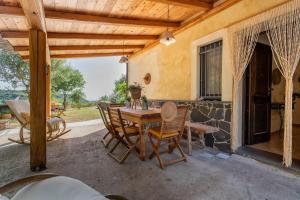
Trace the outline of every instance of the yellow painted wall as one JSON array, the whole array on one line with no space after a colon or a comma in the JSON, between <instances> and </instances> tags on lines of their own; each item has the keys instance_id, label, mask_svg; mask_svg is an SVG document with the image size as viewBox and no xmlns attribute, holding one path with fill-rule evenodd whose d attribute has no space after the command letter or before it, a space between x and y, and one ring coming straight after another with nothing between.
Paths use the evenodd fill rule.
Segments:
<instances>
[{"instance_id":1,"label":"yellow painted wall","mask_svg":"<svg viewBox=\"0 0 300 200\"><path fill-rule=\"evenodd\" d=\"M136 82L143 83L143 78L146 73L150 73L152 76L152 82L145 87L144 91L148 98L155 99L192 100L194 91L191 91L192 86L191 82L192 76L196 76L196 74L192 73L192 43L196 40L222 29L227 26L258 13L268 9L287 0L242 0L242 1L227 9L184 31L176 35L176 43L168 47L162 45L158 45L136 56L130 58L128 74L129 76L129 83ZM223 79L227 79L226 86L222 88L222 92L226 98L222 100L231 100L231 84L232 78L230 70L226 69L225 74L223 71Z\"/></svg>"}]
</instances>

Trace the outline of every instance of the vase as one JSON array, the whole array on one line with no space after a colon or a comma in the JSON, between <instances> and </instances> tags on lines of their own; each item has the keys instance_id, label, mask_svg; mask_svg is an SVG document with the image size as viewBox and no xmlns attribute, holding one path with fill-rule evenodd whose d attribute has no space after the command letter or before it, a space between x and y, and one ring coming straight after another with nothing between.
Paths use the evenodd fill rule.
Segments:
<instances>
[{"instance_id":1,"label":"vase","mask_svg":"<svg viewBox=\"0 0 300 200\"><path fill-rule=\"evenodd\" d=\"M141 97L141 90L139 89L132 89L134 90L130 90L131 95L132 99L140 99Z\"/></svg>"}]
</instances>

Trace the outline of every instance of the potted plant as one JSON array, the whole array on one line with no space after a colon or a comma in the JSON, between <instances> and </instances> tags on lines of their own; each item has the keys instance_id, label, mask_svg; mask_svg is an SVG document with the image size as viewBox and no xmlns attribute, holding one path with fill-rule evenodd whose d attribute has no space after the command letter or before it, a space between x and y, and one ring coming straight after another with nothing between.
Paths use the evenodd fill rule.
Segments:
<instances>
[{"instance_id":1,"label":"potted plant","mask_svg":"<svg viewBox=\"0 0 300 200\"><path fill-rule=\"evenodd\" d=\"M129 92L130 92L132 99L136 100L141 98L141 96L142 86L136 82L134 82L134 84L129 85L128 88Z\"/></svg>"},{"instance_id":2,"label":"potted plant","mask_svg":"<svg viewBox=\"0 0 300 200\"><path fill-rule=\"evenodd\" d=\"M141 99L142 106L142 110L148 110L148 101L146 96L142 96Z\"/></svg>"}]
</instances>

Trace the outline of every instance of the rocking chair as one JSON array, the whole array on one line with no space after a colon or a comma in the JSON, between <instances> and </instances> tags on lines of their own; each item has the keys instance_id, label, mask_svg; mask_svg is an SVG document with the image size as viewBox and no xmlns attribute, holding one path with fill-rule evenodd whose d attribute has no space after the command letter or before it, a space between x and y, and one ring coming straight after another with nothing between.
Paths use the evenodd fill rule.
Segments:
<instances>
[{"instance_id":1,"label":"rocking chair","mask_svg":"<svg viewBox=\"0 0 300 200\"><path fill-rule=\"evenodd\" d=\"M7 100L6 103L18 121L21 125L21 127L19 133L19 140L17 139L7 138L11 141L20 144L30 144L29 138L24 138L24 129L30 131L30 122L29 120L30 116L29 111L30 113L30 106L28 101L22 100ZM59 117L51 117L53 118L49 118L46 122L47 126L47 136L46 138L47 142L54 140L67 133L71 130L70 129L66 130L66 124L65 120Z\"/></svg>"}]
</instances>

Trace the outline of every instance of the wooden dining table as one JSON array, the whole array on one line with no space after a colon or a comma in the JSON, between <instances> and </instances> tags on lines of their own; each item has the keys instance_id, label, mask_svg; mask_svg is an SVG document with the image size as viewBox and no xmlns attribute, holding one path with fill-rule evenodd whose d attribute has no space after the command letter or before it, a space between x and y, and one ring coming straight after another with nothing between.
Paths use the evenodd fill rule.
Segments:
<instances>
[{"instance_id":1,"label":"wooden dining table","mask_svg":"<svg viewBox=\"0 0 300 200\"><path fill-rule=\"evenodd\" d=\"M140 152L140 156L139 156L141 160L145 160L146 151L145 140L145 124L156 122L161 122L161 109L157 108L149 108L149 110L136 109L126 108L120 108L120 113L121 111L122 118L135 123L138 124L139 128L140 140L139 150Z\"/></svg>"}]
</instances>

